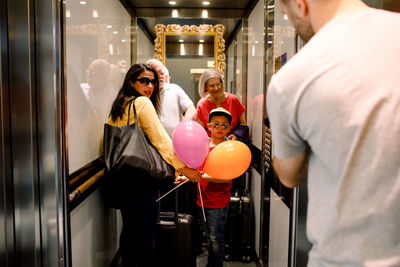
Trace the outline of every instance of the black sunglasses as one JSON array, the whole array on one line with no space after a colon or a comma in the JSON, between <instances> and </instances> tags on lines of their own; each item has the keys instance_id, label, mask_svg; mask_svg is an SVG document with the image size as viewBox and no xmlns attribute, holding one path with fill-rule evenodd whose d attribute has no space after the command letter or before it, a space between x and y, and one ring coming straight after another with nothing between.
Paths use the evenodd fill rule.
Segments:
<instances>
[{"instance_id":1,"label":"black sunglasses","mask_svg":"<svg viewBox=\"0 0 400 267\"><path fill-rule=\"evenodd\" d=\"M220 127L221 126L225 129L227 129L229 126L229 124L225 123L220 124L218 123L212 122L214 123L210 123L210 125L214 128Z\"/></svg>"},{"instance_id":2,"label":"black sunglasses","mask_svg":"<svg viewBox=\"0 0 400 267\"><path fill-rule=\"evenodd\" d=\"M141 85L146 86L151 82L154 86L155 84L155 79L150 79L147 77L141 77L143 78L137 79L134 81L139 81Z\"/></svg>"}]
</instances>

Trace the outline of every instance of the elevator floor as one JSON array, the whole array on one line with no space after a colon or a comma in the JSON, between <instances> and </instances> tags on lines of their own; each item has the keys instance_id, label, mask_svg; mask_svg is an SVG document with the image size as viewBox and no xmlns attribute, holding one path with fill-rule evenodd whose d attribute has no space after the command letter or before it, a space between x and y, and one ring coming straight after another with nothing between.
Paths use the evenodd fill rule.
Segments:
<instances>
[{"instance_id":1,"label":"elevator floor","mask_svg":"<svg viewBox=\"0 0 400 267\"><path fill-rule=\"evenodd\" d=\"M245 263L238 261L228 261L230 262L225 261L223 265L223 267L255 267L257 266L255 262ZM202 248L204 252L198 256L197 255L196 263L196 267L205 267L207 264L207 260L208 254L206 248Z\"/></svg>"},{"instance_id":2,"label":"elevator floor","mask_svg":"<svg viewBox=\"0 0 400 267\"><path fill-rule=\"evenodd\" d=\"M225 261L223 265L223 267L255 267L257 266L255 262L245 263L237 261L231 261L227 262ZM205 253L199 255L196 260L196 267L205 267L207 264L207 251L203 252ZM124 267L122 263L121 258L116 266L117 267Z\"/></svg>"}]
</instances>

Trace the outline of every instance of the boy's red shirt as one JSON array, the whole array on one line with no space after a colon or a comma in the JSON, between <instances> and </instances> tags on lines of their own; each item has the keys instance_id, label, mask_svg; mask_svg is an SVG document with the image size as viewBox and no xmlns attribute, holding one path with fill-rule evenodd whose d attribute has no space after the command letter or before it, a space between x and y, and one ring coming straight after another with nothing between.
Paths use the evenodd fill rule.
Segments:
<instances>
[{"instance_id":1,"label":"boy's red shirt","mask_svg":"<svg viewBox=\"0 0 400 267\"><path fill-rule=\"evenodd\" d=\"M203 180L199 180L203 201L204 207L211 208L225 208L229 204L231 192L230 192L232 185L232 180L228 183L215 183ZM199 190L197 190L197 205L201 207L201 204ZM210 152L215 146L209 148L209 154ZM200 168L201 172L203 170L204 164Z\"/></svg>"}]
</instances>

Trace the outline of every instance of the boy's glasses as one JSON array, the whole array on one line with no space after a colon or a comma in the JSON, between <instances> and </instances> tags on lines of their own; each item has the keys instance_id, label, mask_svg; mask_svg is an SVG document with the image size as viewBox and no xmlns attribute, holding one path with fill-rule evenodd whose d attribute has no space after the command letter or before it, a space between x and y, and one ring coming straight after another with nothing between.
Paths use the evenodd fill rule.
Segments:
<instances>
[{"instance_id":1,"label":"boy's glasses","mask_svg":"<svg viewBox=\"0 0 400 267\"><path fill-rule=\"evenodd\" d=\"M229 126L229 124L225 123L220 124L218 123L213 122L215 123L210 123L210 125L214 128L220 127L220 126L224 128L225 129L227 129Z\"/></svg>"},{"instance_id":2,"label":"boy's glasses","mask_svg":"<svg viewBox=\"0 0 400 267\"><path fill-rule=\"evenodd\" d=\"M154 86L155 85L155 81L154 79L150 79L146 77L143 77L139 79L136 79L136 81L139 81L141 85L146 86L151 82Z\"/></svg>"}]
</instances>

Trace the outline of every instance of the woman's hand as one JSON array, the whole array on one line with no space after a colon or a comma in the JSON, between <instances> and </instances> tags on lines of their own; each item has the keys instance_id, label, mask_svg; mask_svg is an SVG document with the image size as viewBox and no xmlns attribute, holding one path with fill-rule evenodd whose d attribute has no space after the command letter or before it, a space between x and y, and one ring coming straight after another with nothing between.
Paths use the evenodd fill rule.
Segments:
<instances>
[{"instance_id":1,"label":"woman's hand","mask_svg":"<svg viewBox=\"0 0 400 267\"><path fill-rule=\"evenodd\" d=\"M174 185L178 185L185 182L189 180L188 178L183 175L179 175L179 176L175 178Z\"/></svg>"},{"instance_id":2,"label":"woman's hand","mask_svg":"<svg viewBox=\"0 0 400 267\"><path fill-rule=\"evenodd\" d=\"M201 179L202 174L196 169L194 169L186 166L178 170L180 172L189 179L193 182L196 182Z\"/></svg>"}]
</instances>

